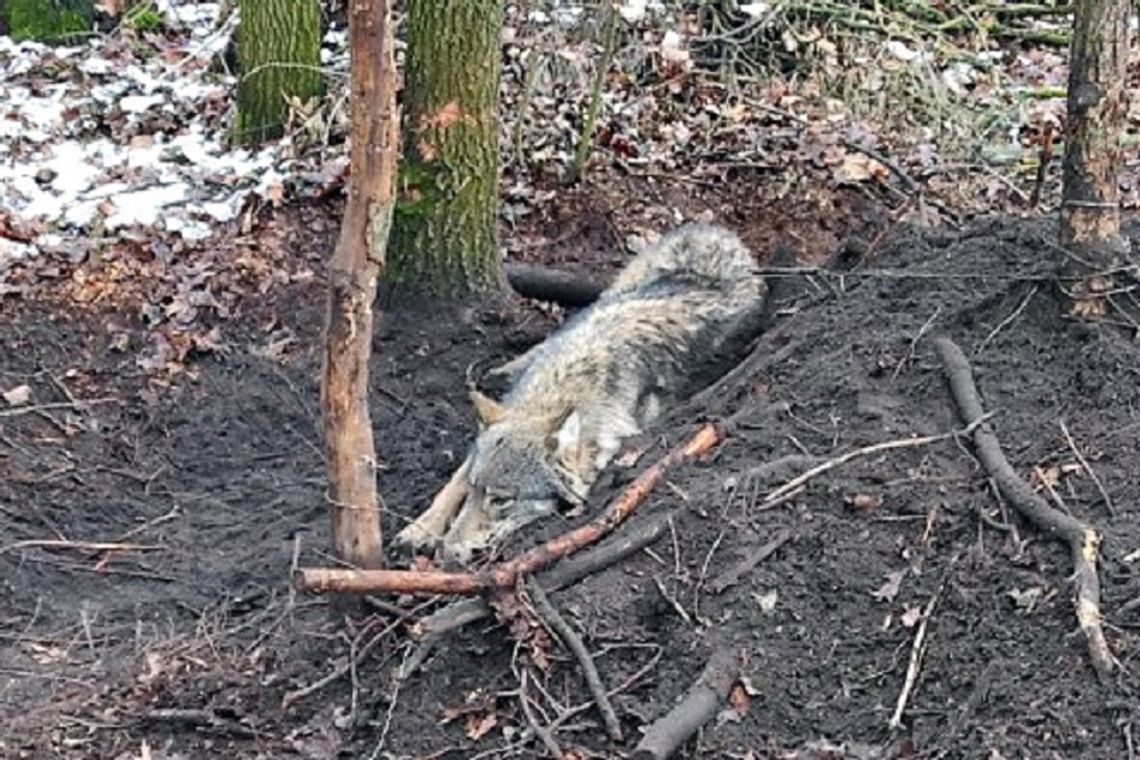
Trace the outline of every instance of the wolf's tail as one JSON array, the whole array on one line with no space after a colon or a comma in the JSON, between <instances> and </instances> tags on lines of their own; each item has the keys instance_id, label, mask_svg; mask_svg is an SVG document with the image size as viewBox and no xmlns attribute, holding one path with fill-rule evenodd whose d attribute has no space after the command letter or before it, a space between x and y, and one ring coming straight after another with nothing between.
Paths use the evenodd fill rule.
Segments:
<instances>
[{"instance_id":1,"label":"wolf's tail","mask_svg":"<svg viewBox=\"0 0 1140 760\"><path fill-rule=\"evenodd\" d=\"M758 266L752 254L735 233L722 227L695 223L678 228L666 235L655 245L644 251L630 261L607 290L607 295L617 295L659 284L680 284L715 290L733 290L759 277Z\"/></svg>"}]
</instances>

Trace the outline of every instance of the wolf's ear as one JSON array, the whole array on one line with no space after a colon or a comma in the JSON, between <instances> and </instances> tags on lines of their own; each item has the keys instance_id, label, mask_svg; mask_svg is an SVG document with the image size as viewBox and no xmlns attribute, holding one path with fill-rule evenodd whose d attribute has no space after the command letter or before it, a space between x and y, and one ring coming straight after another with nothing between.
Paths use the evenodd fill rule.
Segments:
<instances>
[{"instance_id":1,"label":"wolf's ear","mask_svg":"<svg viewBox=\"0 0 1140 760\"><path fill-rule=\"evenodd\" d=\"M470 390L470 397L480 421L485 426L490 426L502 420L505 415L505 408L499 403L477 390Z\"/></svg>"},{"instance_id":2,"label":"wolf's ear","mask_svg":"<svg viewBox=\"0 0 1140 760\"><path fill-rule=\"evenodd\" d=\"M548 438L548 444L553 451L556 460L573 472L580 472L584 466L585 447L582 435L581 416L577 411L573 411L565 417L556 433Z\"/></svg>"}]
</instances>

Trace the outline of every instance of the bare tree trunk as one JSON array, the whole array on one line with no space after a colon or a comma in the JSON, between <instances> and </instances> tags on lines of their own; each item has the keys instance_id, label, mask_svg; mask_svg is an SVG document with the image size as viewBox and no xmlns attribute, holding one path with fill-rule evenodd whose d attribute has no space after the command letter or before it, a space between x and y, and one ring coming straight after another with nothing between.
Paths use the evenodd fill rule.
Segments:
<instances>
[{"instance_id":1,"label":"bare tree trunk","mask_svg":"<svg viewBox=\"0 0 1140 760\"><path fill-rule=\"evenodd\" d=\"M1076 312L1090 315L1104 312L1097 294L1113 288L1107 272L1120 264L1130 247L1120 233L1119 189L1116 171L1122 156L1121 137L1127 106L1125 82L1128 51L1130 0L1076 0L1068 86L1067 119L1064 158L1060 242L1072 255L1067 256L1063 274L1077 280L1074 290Z\"/></svg>"},{"instance_id":2,"label":"bare tree trunk","mask_svg":"<svg viewBox=\"0 0 1140 760\"><path fill-rule=\"evenodd\" d=\"M317 0L240 0L240 26L238 32L238 44L241 78L238 86L237 109L234 138L241 143L257 143L283 135L287 109L286 96L304 101L319 95L321 86L320 67L320 18Z\"/></svg>"},{"instance_id":3,"label":"bare tree trunk","mask_svg":"<svg viewBox=\"0 0 1140 760\"><path fill-rule=\"evenodd\" d=\"M384 262L394 205L394 186L398 149L398 118L395 99L396 85L390 0L354 0L349 9L351 136L348 194L339 240L329 268L329 292L324 363L321 392L334 550L339 558L361 568L378 568L383 564L379 501L375 475L375 450L368 405L369 366L373 328L372 306Z\"/></svg>"},{"instance_id":4,"label":"bare tree trunk","mask_svg":"<svg viewBox=\"0 0 1140 760\"><path fill-rule=\"evenodd\" d=\"M502 3L498 0L409 0L407 23L407 55L404 93L406 110L405 163L401 170L400 202L395 220L392 255L385 277L393 290L452 296L502 287L497 234L497 204L499 157L498 98L500 75Z\"/></svg>"}]
</instances>

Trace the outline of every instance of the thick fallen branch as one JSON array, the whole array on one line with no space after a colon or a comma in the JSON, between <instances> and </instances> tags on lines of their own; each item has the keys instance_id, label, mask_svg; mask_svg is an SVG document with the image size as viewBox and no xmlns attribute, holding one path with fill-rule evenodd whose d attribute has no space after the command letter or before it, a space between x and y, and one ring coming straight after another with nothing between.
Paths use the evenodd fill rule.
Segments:
<instances>
[{"instance_id":1,"label":"thick fallen branch","mask_svg":"<svg viewBox=\"0 0 1140 760\"><path fill-rule=\"evenodd\" d=\"M1066 544L1070 549L1074 566L1075 603L1077 621L1086 638L1093 666L1102 677L1112 672L1115 661L1106 642L1101 625L1099 580L1097 572L1097 557L1100 538L1095 528L1057 510L1040 497L1025 480L1019 477L1004 455L997 437L986 424L976 424L984 418L983 410L967 358L952 340L944 337L935 339L934 346L942 362L959 415L973 427L973 443L979 459L1005 499L1030 523Z\"/></svg>"},{"instance_id":2,"label":"thick fallen branch","mask_svg":"<svg viewBox=\"0 0 1140 760\"><path fill-rule=\"evenodd\" d=\"M538 583L546 591L556 591L572 585L628 557L655 542L668 532L670 521L677 515L672 511L657 514L640 525L622 531L610 540L592 549L565 561L537 576ZM491 616L494 610L482 597L455 602L427 616L412 628L412 636L423 639L436 636Z\"/></svg>"},{"instance_id":3,"label":"thick fallen branch","mask_svg":"<svg viewBox=\"0 0 1140 760\"><path fill-rule=\"evenodd\" d=\"M398 570L353 570L326 568L306 568L298 571L298 582L303 589L316 593L373 594L385 592L389 593L474 595L490 589L513 587L519 579L535 572L574 552L594 543L611 532L638 508L670 469L710 451L720 442L722 436L716 425L706 424L685 445L672 451L638 476L607 508L598 518L528 551L513 559L499 564L479 573L402 571Z\"/></svg>"},{"instance_id":4,"label":"thick fallen branch","mask_svg":"<svg viewBox=\"0 0 1140 760\"><path fill-rule=\"evenodd\" d=\"M732 687L739 678L742 664L740 653L735 647L724 647L714 651L698 680L692 686L683 701L649 727L634 751L631 760L664 760L672 756L693 735L716 714L718 707L724 703Z\"/></svg>"},{"instance_id":5,"label":"thick fallen branch","mask_svg":"<svg viewBox=\"0 0 1140 760\"><path fill-rule=\"evenodd\" d=\"M588 305L597 299L607 284L563 271L525 264L514 263L505 265L505 272L509 284L514 291L523 297L552 302L567 307L580 307Z\"/></svg>"}]
</instances>

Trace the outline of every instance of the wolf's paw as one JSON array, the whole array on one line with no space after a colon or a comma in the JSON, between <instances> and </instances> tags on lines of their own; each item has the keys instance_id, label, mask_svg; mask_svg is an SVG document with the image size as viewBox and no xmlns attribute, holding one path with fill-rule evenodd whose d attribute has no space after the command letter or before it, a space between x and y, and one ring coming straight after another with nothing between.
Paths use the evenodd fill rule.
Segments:
<instances>
[{"instance_id":1,"label":"wolf's paw","mask_svg":"<svg viewBox=\"0 0 1140 760\"><path fill-rule=\"evenodd\" d=\"M397 545L412 551L421 551L434 549L442 539L441 533L433 529L433 526L426 525L417 521L410 524L396 534L395 540Z\"/></svg>"}]
</instances>

